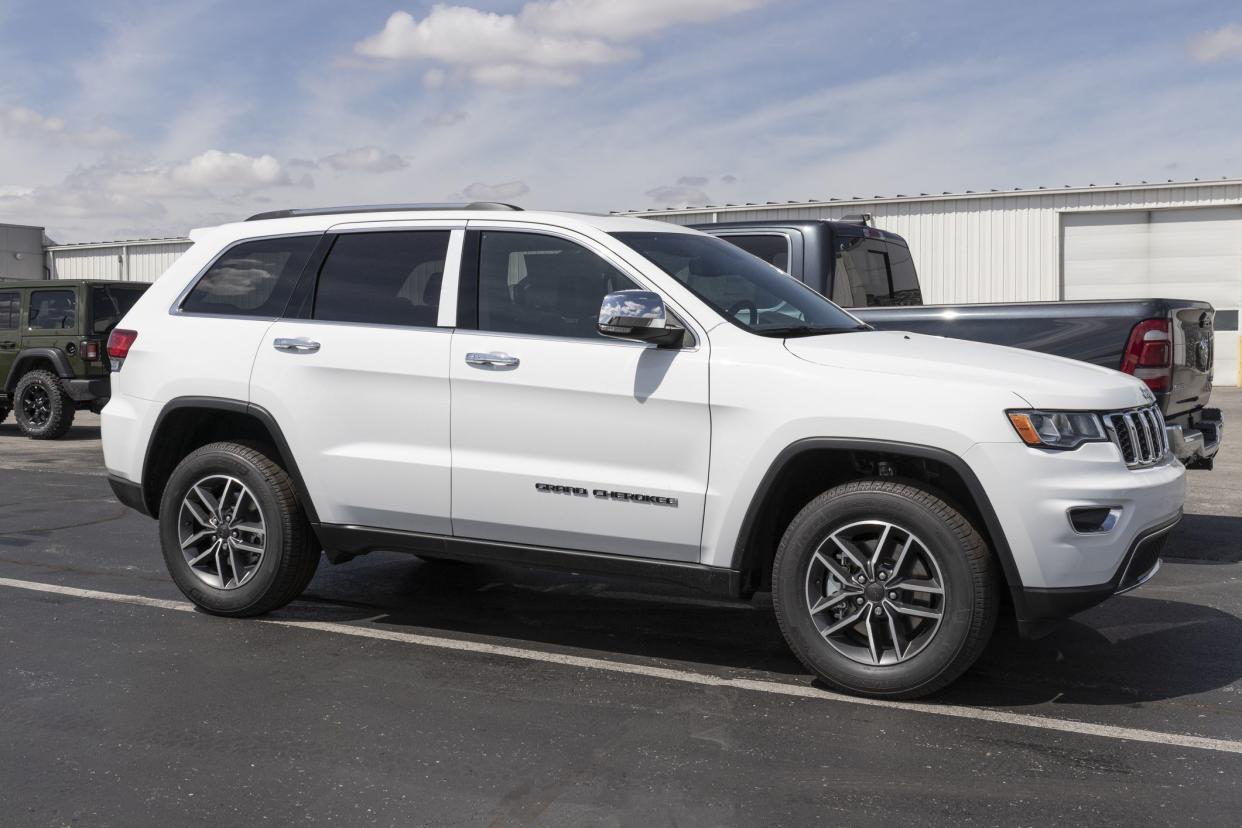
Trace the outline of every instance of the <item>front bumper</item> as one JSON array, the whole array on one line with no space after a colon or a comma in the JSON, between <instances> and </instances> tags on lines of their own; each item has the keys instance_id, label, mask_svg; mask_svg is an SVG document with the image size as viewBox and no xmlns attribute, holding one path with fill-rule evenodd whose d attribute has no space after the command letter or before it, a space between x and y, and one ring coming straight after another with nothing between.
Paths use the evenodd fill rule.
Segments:
<instances>
[{"instance_id":1,"label":"front bumper","mask_svg":"<svg viewBox=\"0 0 1242 828\"><path fill-rule=\"evenodd\" d=\"M1134 540L1121 565L1109 582L1093 586L1054 589L1040 588L1025 588L1014 598L1019 632L1023 638L1033 639L1045 635L1070 616L1103 602L1109 598L1136 589L1155 576L1161 565L1161 554L1168 536L1181 518L1180 512L1177 517L1165 524L1146 531Z\"/></svg>"},{"instance_id":2,"label":"front bumper","mask_svg":"<svg viewBox=\"0 0 1242 828\"><path fill-rule=\"evenodd\" d=\"M1155 466L1127 469L1115 444L1100 442L1061 452L1033 449L1019 443L988 443L976 445L964 455L987 493L1008 546L1012 565L1005 568L1022 632L1035 635L1053 623L1140 583L1156 564L1162 539L1180 518L1185 496L1185 467L1170 454ZM1084 531L1071 520L1084 511L1111 516Z\"/></svg>"}]
</instances>

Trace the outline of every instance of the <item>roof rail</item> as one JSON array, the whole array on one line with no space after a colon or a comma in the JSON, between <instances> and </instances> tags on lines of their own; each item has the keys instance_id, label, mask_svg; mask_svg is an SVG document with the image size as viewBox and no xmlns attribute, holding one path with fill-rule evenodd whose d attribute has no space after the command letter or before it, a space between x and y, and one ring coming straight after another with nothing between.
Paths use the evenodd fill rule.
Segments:
<instances>
[{"instance_id":1,"label":"roof rail","mask_svg":"<svg viewBox=\"0 0 1242 828\"><path fill-rule=\"evenodd\" d=\"M360 213L385 212L465 210L474 211L522 211L521 207L505 203L480 201L465 204L457 203L424 203L363 205L311 208L297 208L262 212L249 217L244 221L254 221L283 218Z\"/></svg>"}]
</instances>

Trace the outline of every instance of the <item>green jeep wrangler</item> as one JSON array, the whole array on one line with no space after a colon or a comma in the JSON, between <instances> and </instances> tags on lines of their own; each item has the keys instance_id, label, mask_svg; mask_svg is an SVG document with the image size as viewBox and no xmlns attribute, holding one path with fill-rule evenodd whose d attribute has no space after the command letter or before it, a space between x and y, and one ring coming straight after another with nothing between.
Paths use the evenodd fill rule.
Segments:
<instances>
[{"instance_id":1,"label":"green jeep wrangler","mask_svg":"<svg viewBox=\"0 0 1242 828\"><path fill-rule=\"evenodd\" d=\"M77 410L86 409L99 413L110 397L109 362L105 347L110 332L149 286L142 284L89 280L51 280L53 281L0 282L0 415L1 423L12 409L21 431L32 439L58 439L68 432Z\"/></svg>"}]
</instances>

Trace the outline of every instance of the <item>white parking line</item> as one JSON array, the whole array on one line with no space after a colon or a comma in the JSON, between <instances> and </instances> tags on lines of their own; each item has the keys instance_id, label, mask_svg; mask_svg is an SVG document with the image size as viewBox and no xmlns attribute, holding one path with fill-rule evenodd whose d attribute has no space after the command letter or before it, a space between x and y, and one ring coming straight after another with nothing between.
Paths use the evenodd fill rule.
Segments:
<instances>
[{"instance_id":1,"label":"white parking line","mask_svg":"<svg viewBox=\"0 0 1242 828\"><path fill-rule=\"evenodd\" d=\"M740 678L728 678L678 669L650 666L508 646L348 625L340 623L262 618L257 623L409 644L440 649L502 656L529 661L642 676L696 685L732 688L775 695L890 709L1121 740L1238 754L1242 754L1242 741L1138 729L980 708L902 701L888 701L841 695L806 685ZM188 603L0 577L0 586L86 599L186 612L194 611L193 605Z\"/></svg>"}]
</instances>

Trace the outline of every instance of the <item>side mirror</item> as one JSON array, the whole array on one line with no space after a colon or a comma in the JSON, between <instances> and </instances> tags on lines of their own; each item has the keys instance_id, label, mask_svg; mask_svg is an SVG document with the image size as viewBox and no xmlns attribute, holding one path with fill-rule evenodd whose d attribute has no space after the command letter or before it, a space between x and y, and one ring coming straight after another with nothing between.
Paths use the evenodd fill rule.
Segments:
<instances>
[{"instance_id":1,"label":"side mirror","mask_svg":"<svg viewBox=\"0 0 1242 828\"><path fill-rule=\"evenodd\" d=\"M657 293L643 290L626 290L607 294L602 301L597 324L598 331L603 335L615 338L651 342L664 347L677 347L682 344L685 332L683 328L669 321L663 300Z\"/></svg>"}]
</instances>

